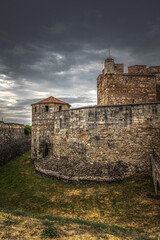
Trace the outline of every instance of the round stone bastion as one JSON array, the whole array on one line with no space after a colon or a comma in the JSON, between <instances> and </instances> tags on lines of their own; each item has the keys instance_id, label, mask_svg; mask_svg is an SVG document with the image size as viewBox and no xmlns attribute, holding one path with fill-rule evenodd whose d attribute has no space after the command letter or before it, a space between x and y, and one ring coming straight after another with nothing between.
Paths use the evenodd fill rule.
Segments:
<instances>
[{"instance_id":1,"label":"round stone bastion","mask_svg":"<svg viewBox=\"0 0 160 240\"><path fill-rule=\"evenodd\" d=\"M160 133L160 103L149 103L147 104L139 104L112 106L99 106L59 111L55 113L52 122L35 123L33 126L32 141L32 158L36 171L47 176L54 177L68 181L105 181L110 182L120 180L137 173L151 173L151 158L153 150L159 151Z\"/></svg>"}]
</instances>

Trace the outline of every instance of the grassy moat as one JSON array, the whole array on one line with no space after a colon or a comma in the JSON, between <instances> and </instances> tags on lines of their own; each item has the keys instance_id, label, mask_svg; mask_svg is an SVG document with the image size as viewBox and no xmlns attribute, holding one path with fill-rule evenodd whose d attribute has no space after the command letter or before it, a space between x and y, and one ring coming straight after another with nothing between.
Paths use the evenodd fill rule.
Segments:
<instances>
[{"instance_id":1,"label":"grassy moat","mask_svg":"<svg viewBox=\"0 0 160 240\"><path fill-rule=\"evenodd\" d=\"M130 239L141 240L158 239L160 232L160 200L154 196L154 190L151 177L146 175L141 175L132 177L120 182L109 184L105 183L79 184L73 184L54 179L49 179L36 174L33 166L30 162L30 153L26 153L0 168L0 239L48 239L52 238L59 239L80 239L84 240L91 239L116 239Z\"/></svg>"}]
</instances>

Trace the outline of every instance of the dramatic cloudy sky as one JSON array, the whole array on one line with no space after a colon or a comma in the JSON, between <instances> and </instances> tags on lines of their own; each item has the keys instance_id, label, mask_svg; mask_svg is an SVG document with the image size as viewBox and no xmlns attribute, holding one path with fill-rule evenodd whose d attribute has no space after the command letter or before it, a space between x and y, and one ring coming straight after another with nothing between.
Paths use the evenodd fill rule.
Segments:
<instances>
[{"instance_id":1,"label":"dramatic cloudy sky","mask_svg":"<svg viewBox=\"0 0 160 240\"><path fill-rule=\"evenodd\" d=\"M96 79L103 67L103 61L107 56L108 48L111 48L111 54L117 62L127 65L137 64L160 65L160 0L52 0L0 0L0 121L2 117L6 122L17 122L26 124L31 123L31 109L30 104L47 97L54 96L70 103L74 107L96 104Z\"/></svg>"}]
</instances>

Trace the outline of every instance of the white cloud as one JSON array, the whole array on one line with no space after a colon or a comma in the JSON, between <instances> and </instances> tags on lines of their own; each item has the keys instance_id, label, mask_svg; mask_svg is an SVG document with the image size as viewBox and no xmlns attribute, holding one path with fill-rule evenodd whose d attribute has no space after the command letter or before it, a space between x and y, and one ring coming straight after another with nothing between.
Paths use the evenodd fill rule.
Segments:
<instances>
[{"instance_id":1,"label":"white cloud","mask_svg":"<svg viewBox=\"0 0 160 240\"><path fill-rule=\"evenodd\" d=\"M2 74L0 74L0 89L6 88L5 89L9 88L13 88L15 84L16 83L12 80L8 78L7 77L6 75Z\"/></svg>"}]
</instances>

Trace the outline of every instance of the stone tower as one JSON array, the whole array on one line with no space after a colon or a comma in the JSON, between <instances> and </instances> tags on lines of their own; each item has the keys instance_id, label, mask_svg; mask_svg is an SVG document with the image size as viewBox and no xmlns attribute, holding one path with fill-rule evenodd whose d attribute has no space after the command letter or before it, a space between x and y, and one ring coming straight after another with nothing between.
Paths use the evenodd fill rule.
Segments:
<instances>
[{"instance_id":1,"label":"stone tower","mask_svg":"<svg viewBox=\"0 0 160 240\"><path fill-rule=\"evenodd\" d=\"M70 108L69 104L62 101L52 96L48 98L38 102L31 105L32 107L32 148L31 150L32 154L31 159L32 157L32 161L34 161L34 159L41 159L46 157L51 154L52 154L53 141L52 141L54 129L54 116L55 112L63 110L66 110Z\"/></svg>"},{"instance_id":2,"label":"stone tower","mask_svg":"<svg viewBox=\"0 0 160 240\"><path fill-rule=\"evenodd\" d=\"M114 59L110 57L109 56L106 60L105 58L104 69L104 75L109 74L113 74L115 70L115 66Z\"/></svg>"},{"instance_id":3,"label":"stone tower","mask_svg":"<svg viewBox=\"0 0 160 240\"><path fill-rule=\"evenodd\" d=\"M118 64L114 62L114 59L109 57L105 60L104 67L102 74L99 75L97 79L97 105L119 105L141 103L146 103L160 101L160 66L152 66L148 68L144 65L136 65L128 67L128 73L125 73L123 64Z\"/></svg>"}]
</instances>

